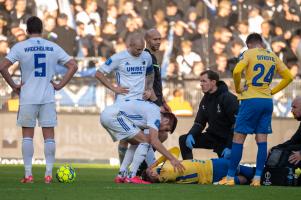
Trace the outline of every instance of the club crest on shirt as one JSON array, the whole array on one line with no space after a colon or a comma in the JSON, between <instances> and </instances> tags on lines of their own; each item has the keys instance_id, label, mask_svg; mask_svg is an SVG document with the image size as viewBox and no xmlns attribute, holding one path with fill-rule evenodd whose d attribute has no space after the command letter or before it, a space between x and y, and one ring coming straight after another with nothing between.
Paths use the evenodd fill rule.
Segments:
<instances>
[{"instance_id":1,"label":"club crest on shirt","mask_svg":"<svg viewBox=\"0 0 301 200\"><path fill-rule=\"evenodd\" d=\"M146 61L144 61L143 60L142 65L145 65L146 63Z\"/></svg>"},{"instance_id":2,"label":"club crest on shirt","mask_svg":"<svg viewBox=\"0 0 301 200\"><path fill-rule=\"evenodd\" d=\"M106 65L110 65L112 63L112 59L110 58L108 58L105 63Z\"/></svg>"}]
</instances>

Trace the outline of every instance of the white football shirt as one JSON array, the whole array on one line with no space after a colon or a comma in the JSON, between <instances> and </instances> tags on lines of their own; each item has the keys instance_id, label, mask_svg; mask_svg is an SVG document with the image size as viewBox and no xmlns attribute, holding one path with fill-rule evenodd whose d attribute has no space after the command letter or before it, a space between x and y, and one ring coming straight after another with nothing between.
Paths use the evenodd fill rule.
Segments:
<instances>
[{"instance_id":1,"label":"white football shirt","mask_svg":"<svg viewBox=\"0 0 301 200\"><path fill-rule=\"evenodd\" d=\"M127 99L142 99L143 94L145 87L145 79L146 75L153 73L152 59L149 53L144 51L141 53L139 57L135 57L130 54L127 50L115 54L111 57L98 69L100 72L108 74L114 71L115 73L116 82L119 86L129 88L129 93L125 95L118 94L116 97L116 101Z\"/></svg>"},{"instance_id":2,"label":"white football shirt","mask_svg":"<svg viewBox=\"0 0 301 200\"><path fill-rule=\"evenodd\" d=\"M57 64L63 65L68 62L71 58L61 47L54 43L39 37L34 37L18 43L13 46L11 50L6 57L9 60L13 63L18 61L21 69L21 80L23 84L21 88L20 99L20 105L33 104L43 104L48 103L55 102L54 96L55 94L54 88L51 82L52 79L55 74L55 68Z\"/></svg>"},{"instance_id":3,"label":"white football shirt","mask_svg":"<svg viewBox=\"0 0 301 200\"><path fill-rule=\"evenodd\" d=\"M155 104L151 102L138 99L133 99L135 100L129 100L121 101L113 105L118 107L120 111L120 115L121 114L132 120L135 125L141 129L147 129L151 127L158 131L160 126L161 117L160 112L160 107L159 107Z\"/></svg>"}]
</instances>

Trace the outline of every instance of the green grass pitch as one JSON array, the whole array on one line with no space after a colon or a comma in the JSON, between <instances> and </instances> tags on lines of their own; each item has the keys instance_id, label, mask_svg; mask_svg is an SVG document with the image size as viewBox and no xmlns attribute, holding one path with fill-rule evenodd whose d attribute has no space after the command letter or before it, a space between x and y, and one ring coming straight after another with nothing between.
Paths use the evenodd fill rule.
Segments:
<instances>
[{"instance_id":1,"label":"green grass pitch","mask_svg":"<svg viewBox=\"0 0 301 200\"><path fill-rule=\"evenodd\" d=\"M56 179L54 183L48 185L43 183L44 167L35 165L33 168L35 183L31 184L21 184L19 181L23 174L23 167L11 165L0 165L0 200L76 200L80 199L89 200L143 200L154 199L159 200L163 199L172 200L191 200L195 199L200 200L212 200L216 199L221 200L271 200L280 199L286 200L301 199L301 187L263 187L255 188L248 186L236 186L232 187L208 185L191 185L169 184L135 185L133 184L117 184L113 183L113 179L117 172L117 169L102 165L74 165L77 175L75 182L70 184L59 183ZM57 166L54 170L56 172Z\"/></svg>"}]
</instances>

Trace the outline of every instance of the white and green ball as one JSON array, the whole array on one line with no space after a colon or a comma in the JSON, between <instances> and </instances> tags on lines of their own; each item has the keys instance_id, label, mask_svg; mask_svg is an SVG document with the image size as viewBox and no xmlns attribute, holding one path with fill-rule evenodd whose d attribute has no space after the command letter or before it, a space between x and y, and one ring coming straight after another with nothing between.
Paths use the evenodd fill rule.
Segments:
<instances>
[{"instance_id":1,"label":"white and green ball","mask_svg":"<svg viewBox=\"0 0 301 200\"><path fill-rule=\"evenodd\" d=\"M71 183L75 181L76 175L74 168L67 164L66 164L62 166L57 170L56 176L57 180L62 183Z\"/></svg>"}]
</instances>

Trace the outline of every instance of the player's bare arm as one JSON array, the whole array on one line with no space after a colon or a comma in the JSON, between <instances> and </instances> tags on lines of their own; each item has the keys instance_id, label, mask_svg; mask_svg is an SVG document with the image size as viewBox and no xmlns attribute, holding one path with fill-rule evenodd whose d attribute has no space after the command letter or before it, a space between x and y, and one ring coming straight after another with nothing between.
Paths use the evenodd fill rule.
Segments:
<instances>
[{"instance_id":1,"label":"player's bare arm","mask_svg":"<svg viewBox=\"0 0 301 200\"><path fill-rule=\"evenodd\" d=\"M158 137L158 131L152 128L150 128L149 131L150 132L149 136L150 144L170 161L173 166L175 171L177 170L181 172L185 170L184 166L182 165L180 161L173 156L163 145L159 140Z\"/></svg>"},{"instance_id":2,"label":"player's bare arm","mask_svg":"<svg viewBox=\"0 0 301 200\"><path fill-rule=\"evenodd\" d=\"M65 74L63 78L59 83L54 83L52 80L51 82L53 85L55 90L59 90L65 86L71 79L76 72L78 68L77 65L76 61L73 59L70 60L64 65L68 70L66 74Z\"/></svg>"},{"instance_id":3,"label":"player's bare arm","mask_svg":"<svg viewBox=\"0 0 301 200\"><path fill-rule=\"evenodd\" d=\"M108 80L108 79L105 75L105 74L99 71L97 71L95 75L95 76L103 85L117 94L127 94L129 93L129 89L124 87L118 86L119 85L115 86Z\"/></svg>"},{"instance_id":4,"label":"player's bare arm","mask_svg":"<svg viewBox=\"0 0 301 200\"><path fill-rule=\"evenodd\" d=\"M20 89L21 91L22 84L17 84L13 81L12 77L9 72L8 70L9 68L12 64L9 60L5 58L0 64L0 71L3 77L7 82L9 85L13 90L15 92L18 94L20 94Z\"/></svg>"}]
</instances>

